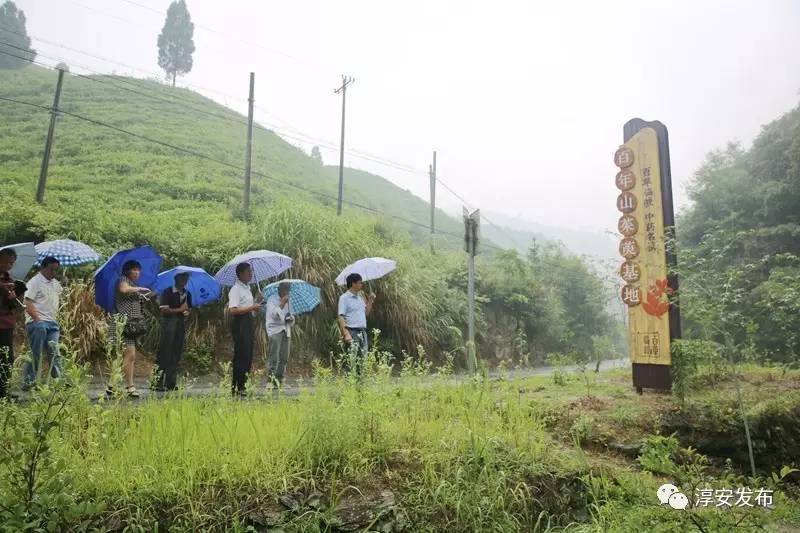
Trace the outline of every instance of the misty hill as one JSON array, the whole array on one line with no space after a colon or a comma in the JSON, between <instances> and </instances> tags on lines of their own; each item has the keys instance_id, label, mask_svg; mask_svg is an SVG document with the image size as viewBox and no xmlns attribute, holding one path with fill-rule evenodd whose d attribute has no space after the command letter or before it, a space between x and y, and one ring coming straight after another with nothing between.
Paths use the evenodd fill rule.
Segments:
<instances>
[{"instance_id":1,"label":"misty hill","mask_svg":"<svg viewBox=\"0 0 800 533\"><path fill-rule=\"evenodd\" d=\"M243 116L193 91L166 86L156 81L117 76L65 77L64 81L60 107L64 110L215 159L229 166L139 139L66 115L59 118L51 162L47 196L51 197L79 186L72 178L79 178L81 185L100 194L115 180L123 180L133 188L148 187L176 198L223 202L235 210L242 202L242 171L232 167L243 167L246 132ZM339 167L322 165L265 127L254 129L252 201L268 202L276 196L304 197L335 209ZM45 109L0 101L3 135L0 141L0 160L5 174L33 192L38 175L49 116ZM388 214L387 224L408 232L415 243L428 243L429 203L374 173L345 168L345 200ZM492 213L492 219L504 229L482 224L483 238L502 247L527 249L532 240L561 240L572 253L596 255L600 253L592 236L549 228L530 228L530 224ZM44 107L51 105L57 74L34 65L18 71L0 71L1 94ZM458 248L463 227L461 219L437 208L436 230L450 235L436 235L437 247ZM375 213L345 204L344 210L370 214Z\"/></svg>"},{"instance_id":2,"label":"misty hill","mask_svg":"<svg viewBox=\"0 0 800 533\"><path fill-rule=\"evenodd\" d=\"M559 242L569 251L578 255L583 255L602 260L612 259L616 261L618 257L616 238L600 230L593 231L554 227L516 217L493 212L486 212L487 216L496 224L503 228L502 232L488 225L485 226L485 235L499 245L505 247L513 247L528 246L532 239ZM509 238L513 239L512 243Z\"/></svg>"},{"instance_id":3,"label":"misty hill","mask_svg":"<svg viewBox=\"0 0 800 533\"><path fill-rule=\"evenodd\" d=\"M121 190L168 196L181 201L224 203L234 212L242 203L246 134L245 117L191 90L169 87L154 81L116 76L79 77L65 74L60 107L65 113L58 120L47 188L48 199L66 198L62 193L82 189L100 196ZM277 197L311 199L335 209L338 183L338 167L322 165L266 128L255 128L254 132L252 198L253 205L268 203ZM34 194L49 118L48 110L4 101L0 103L0 155L4 176ZM429 203L377 175L349 168L345 169L345 200L388 214L383 223L408 232L417 244L428 243L429 229L406 221L428 226ZM57 73L33 65L17 71L0 71L0 94L44 107L51 106ZM459 247L462 221L437 209L437 229L460 236L437 236L437 245L449 248ZM74 117L78 115L123 129L142 137L135 137ZM344 211L369 215L376 213L345 204ZM143 138L157 140L185 151L149 142Z\"/></svg>"}]
</instances>

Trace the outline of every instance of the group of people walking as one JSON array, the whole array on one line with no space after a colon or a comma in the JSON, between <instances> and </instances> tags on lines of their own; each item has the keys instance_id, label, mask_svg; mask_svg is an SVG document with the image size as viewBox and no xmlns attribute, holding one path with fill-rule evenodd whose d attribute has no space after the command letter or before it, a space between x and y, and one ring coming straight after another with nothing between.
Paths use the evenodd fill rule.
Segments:
<instances>
[{"instance_id":1,"label":"group of people walking","mask_svg":"<svg viewBox=\"0 0 800 533\"><path fill-rule=\"evenodd\" d=\"M186 320L193 308L193 296L188 287L190 272L180 272L175 275L173 284L156 295L151 289L138 284L143 267L137 260L129 260L123 264L115 285L115 301L113 311L109 313L109 337L111 344L122 346L122 368L124 392L131 397L138 397L139 393L134 384L134 371L137 348L148 329L143 305L154 297L158 299L161 327L156 360L157 369L155 389L166 391L177 389L179 366L184 351L186 335ZM18 256L13 248L0 249L0 398L5 397L14 360L14 332L19 311L24 311L26 332L31 354L23 366L22 387L25 391L36 385L43 356L48 357L51 377L60 378L63 371L58 348L60 332L57 315L63 288L57 278L60 266L59 260L48 256L40 261L39 271L26 283L13 279L10 274ZM292 328L296 319L290 304L291 283L280 282L277 292L265 300L261 293L254 297L250 283L253 278L253 268L248 262L236 264L236 280L228 294L227 311L233 343L232 379L231 390L234 395L244 395L253 360L254 340L257 316L263 311L268 341L267 378L278 386L282 385L286 372ZM362 276L352 272L346 278L347 289L338 300L337 322L342 341L355 364L355 371L361 372L361 361L368 351L367 318L375 300L375 294L364 297ZM115 391L109 385L107 393L111 394Z\"/></svg>"}]
</instances>

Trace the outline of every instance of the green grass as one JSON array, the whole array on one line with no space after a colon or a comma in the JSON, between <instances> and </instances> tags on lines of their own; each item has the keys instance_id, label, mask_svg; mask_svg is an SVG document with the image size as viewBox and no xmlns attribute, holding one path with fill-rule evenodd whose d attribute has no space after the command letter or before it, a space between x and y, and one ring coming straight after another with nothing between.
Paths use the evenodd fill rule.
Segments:
<instances>
[{"instance_id":1,"label":"green grass","mask_svg":"<svg viewBox=\"0 0 800 533\"><path fill-rule=\"evenodd\" d=\"M378 353L376 362L361 382L317 366L314 380L296 397L276 397L269 401L233 401L225 395L192 399L179 395L135 405L119 400L90 405L80 385L65 388L57 384L43 390L30 405L3 407L2 444L13 459L0 468L0 497L18 512L4 515L10 525L21 514L32 523L51 523L55 529L74 527L146 531L246 530L279 527L286 531L338 531L360 514L378 530L439 531L531 531L558 528L570 531L693 531L729 531L733 523L770 528L800 526L800 508L796 486L768 478L751 480L736 471L709 464L706 458L675 443L673 450L640 462L603 449L593 439L602 431L632 433L622 413L659 415L653 394L643 402L631 391L624 371L601 372L593 399L587 399L577 378L560 387L544 376L515 379L453 381L448 366L430 376L427 363L406 363L400 379L391 377L386 353ZM766 486L776 489L775 511L694 509L683 513L657 505L655 489L669 480L683 486ZM20 478L8 474L27 470L31 451L42 441L48 446L39 461L36 498L25 508ZM61 417L44 416L46 405L62 401L66 407ZM47 420L55 421L46 439L30 438ZM696 395L695 402L715 401L708 389ZM663 413L673 408L669 396L660 396ZM662 465L670 474L648 472L649 465ZM797 383L799 377L791 374L783 383ZM73 367L70 374L80 382L79 369ZM614 416L605 416L612 398ZM652 433L640 431L641 439L652 439ZM564 431L564 421L569 421L573 431ZM569 406L582 406L576 415Z\"/></svg>"}]
</instances>

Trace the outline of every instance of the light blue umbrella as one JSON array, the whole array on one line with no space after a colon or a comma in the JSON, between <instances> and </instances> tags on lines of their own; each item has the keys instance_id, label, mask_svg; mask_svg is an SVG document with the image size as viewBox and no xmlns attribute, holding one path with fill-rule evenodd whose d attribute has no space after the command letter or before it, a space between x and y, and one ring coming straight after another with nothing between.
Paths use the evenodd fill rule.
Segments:
<instances>
[{"instance_id":1,"label":"light blue umbrella","mask_svg":"<svg viewBox=\"0 0 800 533\"><path fill-rule=\"evenodd\" d=\"M303 280L295 279L285 279L268 284L264 289L263 293L266 301L273 296L278 294L280 283L290 283L289 302L289 312L294 316L311 312L321 303L321 289ZM292 337L291 334L292 323L287 323L288 336L287 359L291 352Z\"/></svg>"},{"instance_id":2,"label":"light blue umbrella","mask_svg":"<svg viewBox=\"0 0 800 533\"><path fill-rule=\"evenodd\" d=\"M59 262L61 266L78 266L95 262L100 260L100 256L96 251L86 244L77 241L66 239L47 241L36 245L37 258L36 265L40 265L43 260L48 256L55 257Z\"/></svg>"},{"instance_id":3,"label":"light blue umbrella","mask_svg":"<svg viewBox=\"0 0 800 533\"><path fill-rule=\"evenodd\" d=\"M237 279L235 270L238 264L243 263L249 263L252 269L253 275L252 279L250 283L257 283L277 276L289 269L292 265L292 259L285 255L279 253L266 250L257 250L241 254L237 256L220 269L214 276L219 283L225 286L233 286Z\"/></svg>"},{"instance_id":4,"label":"light blue umbrella","mask_svg":"<svg viewBox=\"0 0 800 533\"><path fill-rule=\"evenodd\" d=\"M308 313L314 310L321 302L321 289L303 280L297 279L286 279L271 283L265 287L263 293L266 300L273 296L278 294L280 283L290 283L289 304L289 308L293 316Z\"/></svg>"},{"instance_id":5,"label":"light blue umbrella","mask_svg":"<svg viewBox=\"0 0 800 533\"><path fill-rule=\"evenodd\" d=\"M185 266L181 265L158 274L155 287L159 294L174 285L174 279L177 274L184 273L188 273L189 277L186 288L191 295L193 308L220 300L222 289L220 284L202 268Z\"/></svg>"}]
</instances>

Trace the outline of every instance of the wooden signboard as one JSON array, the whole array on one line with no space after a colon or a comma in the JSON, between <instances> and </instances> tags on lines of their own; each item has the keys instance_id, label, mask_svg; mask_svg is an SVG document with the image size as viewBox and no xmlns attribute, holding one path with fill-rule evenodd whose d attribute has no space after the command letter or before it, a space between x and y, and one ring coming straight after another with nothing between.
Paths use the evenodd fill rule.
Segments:
<instances>
[{"instance_id":1,"label":"wooden signboard","mask_svg":"<svg viewBox=\"0 0 800 533\"><path fill-rule=\"evenodd\" d=\"M674 216L667 130L664 124L633 119L624 126L624 144L615 152L614 161L618 169L615 180L618 191L617 208L620 213L618 228L621 238L618 249L622 259L619 274L624 282L620 296L628 308L629 317L628 332L634 385L640 393L643 388L671 389L670 354L671 341L680 337L680 317L676 299L678 286L677 277L670 273L676 263L673 246L668 246L674 235Z\"/></svg>"}]
</instances>

